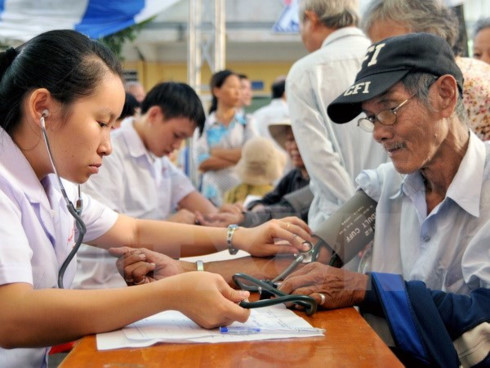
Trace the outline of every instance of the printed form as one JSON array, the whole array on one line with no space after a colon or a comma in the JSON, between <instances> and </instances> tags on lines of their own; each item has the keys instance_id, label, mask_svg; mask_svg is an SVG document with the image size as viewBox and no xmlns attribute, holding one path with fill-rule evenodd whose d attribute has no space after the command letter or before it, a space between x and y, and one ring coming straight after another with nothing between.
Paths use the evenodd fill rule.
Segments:
<instances>
[{"instance_id":1,"label":"printed form","mask_svg":"<svg viewBox=\"0 0 490 368\"><path fill-rule=\"evenodd\" d=\"M324 336L324 330L312 327L309 323L283 305L277 305L258 309L252 309L250 317L246 323L236 322L225 328L210 330L203 329L181 313L176 311L167 311L159 313L131 324L120 330L106 333L98 334L96 338L98 350L105 350L132 347L140 347L149 346L159 342L180 343L217 343L289 338L310 337Z\"/></svg>"}]
</instances>

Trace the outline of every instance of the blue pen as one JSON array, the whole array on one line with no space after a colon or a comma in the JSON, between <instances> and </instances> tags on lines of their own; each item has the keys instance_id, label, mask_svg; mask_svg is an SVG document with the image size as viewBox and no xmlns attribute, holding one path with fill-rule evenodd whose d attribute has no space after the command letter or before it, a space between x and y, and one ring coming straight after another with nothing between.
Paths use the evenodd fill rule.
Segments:
<instances>
[{"instance_id":1,"label":"blue pen","mask_svg":"<svg viewBox=\"0 0 490 368\"><path fill-rule=\"evenodd\" d=\"M325 329L315 328L309 328L287 329L263 329L259 327L235 326L230 326L226 327L220 327L220 333L225 334L243 335L263 333L264 334L305 334L324 333Z\"/></svg>"}]
</instances>

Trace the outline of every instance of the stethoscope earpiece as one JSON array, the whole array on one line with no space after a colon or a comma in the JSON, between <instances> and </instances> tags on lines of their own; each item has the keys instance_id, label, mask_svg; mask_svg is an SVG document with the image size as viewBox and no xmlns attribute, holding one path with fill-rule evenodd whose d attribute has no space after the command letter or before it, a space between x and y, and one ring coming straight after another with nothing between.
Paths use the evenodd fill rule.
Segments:
<instances>
[{"instance_id":1,"label":"stethoscope earpiece","mask_svg":"<svg viewBox=\"0 0 490 368\"><path fill-rule=\"evenodd\" d=\"M47 128L46 127L45 122L45 118L49 116L49 110L45 109L45 111L44 109L40 118L40 122L43 129Z\"/></svg>"}]
</instances>

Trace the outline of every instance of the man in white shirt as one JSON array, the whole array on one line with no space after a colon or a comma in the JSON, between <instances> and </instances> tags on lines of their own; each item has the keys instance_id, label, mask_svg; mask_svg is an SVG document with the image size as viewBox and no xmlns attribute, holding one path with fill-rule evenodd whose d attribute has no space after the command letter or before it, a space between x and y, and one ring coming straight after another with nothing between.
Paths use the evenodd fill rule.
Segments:
<instances>
[{"instance_id":1,"label":"man in white shirt","mask_svg":"<svg viewBox=\"0 0 490 368\"><path fill-rule=\"evenodd\" d=\"M269 131L269 127L271 124L287 122L289 123L289 109L286 100L286 95L285 91L286 85L286 76L278 76L271 85L272 99L270 103L256 110L253 114L254 129L257 135L264 137L274 142L275 146L283 152L287 158L287 161L284 170L284 175L294 168L289 158L289 154L279 145L271 135Z\"/></svg>"},{"instance_id":2,"label":"man in white shirt","mask_svg":"<svg viewBox=\"0 0 490 368\"><path fill-rule=\"evenodd\" d=\"M98 175L94 175L83 187L83 191L107 205L115 211L139 218L189 223L195 223L195 211L202 213L218 212L216 208L194 188L191 182L180 169L174 166L166 156L181 147L182 140L192 136L197 126L201 132L206 118L199 98L192 88L182 83L163 83L155 86L144 99L141 106L141 116L124 121L121 128L113 132L111 136L113 152L110 156L106 157ZM101 288L125 286L125 282L120 276L115 266L115 260L107 251L83 244L78 253L78 268L73 287L78 288Z\"/></svg>"},{"instance_id":3,"label":"man in white shirt","mask_svg":"<svg viewBox=\"0 0 490 368\"><path fill-rule=\"evenodd\" d=\"M285 92L286 84L286 78L282 76L276 79L271 86L272 98L271 102L267 105L260 108L253 113L254 118L255 130L258 135L273 140L276 144L276 146L282 149L274 140L271 136L268 127L273 123L288 121L289 119L289 110L286 101L286 96Z\"/></svg>"},{"instance_id":4,"label":"man in white shirt","mask_svg":"<svg viewBox=\"0 0 490 368\"><path fill-rule=\"evenodd\" d=\"M364 169L374 168L388 159L385 151L372 140L370 135L357 128L355 120L340 126L332 123L326 112L327 106L354 81L370 42L357 26L358 20L356 0L303 0L300 4L300 25L302 40L310 54L295 63L288 74L286 85L286 91L293 132L310 177L310 185L314 197L309 213L309 225L314 230L355 193L355 177Z\"/></svg>"}]
</instances>

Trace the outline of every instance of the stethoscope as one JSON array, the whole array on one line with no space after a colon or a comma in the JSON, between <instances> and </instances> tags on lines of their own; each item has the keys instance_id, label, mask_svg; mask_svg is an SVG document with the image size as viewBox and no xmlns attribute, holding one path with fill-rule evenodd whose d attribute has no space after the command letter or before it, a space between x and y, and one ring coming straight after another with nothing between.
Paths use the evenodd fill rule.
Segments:
<instances>
[{"instance_id":1,"label":"stethoscope","mask_svg":"<svg viewBox=\"0 0 490 368\"><path fill-rule=\"evenodd\" d=\"M255 302L250 302L246 300L238 304L244 308L259 308L284 303L289 303L303 307L307 315L311 315L317 311L317 302L313 297L304 295L292 294L287 294L277 289L281 280L283 280L297 268L299 264L317 261L320 249L325 244L320 238L314 245L310 243L309 250L299 253L286 269L272 280L260 280L246 274L238 273L232 276L234 282L240 289L249 291L258 292L261 299ZM335 253L328 264L337 266L340 259Z\"/></svg>"},{"instance_id":2,"label":"stethoscope","mask_svg":"<svg viewBox=\"0 0 490 368\"><path fill-rule=\"evenodd\" d=\"M83 203L81 197L80 186L78 186L78 199L76 203L76 208L74 205L69 199L57 170L52 154L47 134L45 123L45 117L49 116L49 110L44 110L40 119L41 127L50 162L58 182L60 189L68 210L75 220L78 232L78 236L74 246L63 263L58 273L58 287L62 289L63 287L63 280L66 269L74 257L82 243L86 230L86 226L80 216L83 208Z\"/></svg>"}]
</instances>

